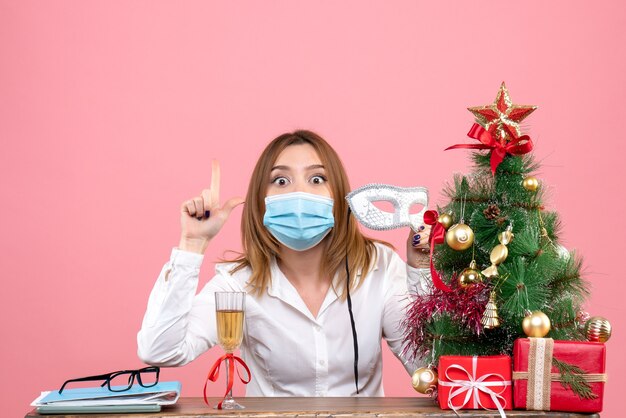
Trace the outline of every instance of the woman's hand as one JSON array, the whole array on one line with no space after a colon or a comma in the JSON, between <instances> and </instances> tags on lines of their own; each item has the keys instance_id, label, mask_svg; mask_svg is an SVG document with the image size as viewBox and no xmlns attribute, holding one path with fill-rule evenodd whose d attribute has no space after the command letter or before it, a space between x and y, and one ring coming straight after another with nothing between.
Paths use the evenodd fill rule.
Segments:
<instances>
[{"instance_id":1,"label":"woman's hand","mask_svg":"<svg viewBox=\"0 0 626 418\"><path fill-rule=\"evenodd\" d=\"M429 268L429 253L430 251L429 238L431 231L431 225L421 225L417 233L411 229L407 241L407 263L411 266L417 268Z\"/></svg>"},{"instance_id":2,"label":"woman's hand","mask_svg":"<svg viewBox=\"0 0 626 418\"><path fill-rule=\"evenodd\" d=\"M223 206L220 206L219 192L220 180L220 167L218 162L214 160L212 163L212 169L211 188L202 190L201 194L182 203L181 208L181 236L179 247L182 250L196 252L202 254L204 253L211 239L218 234L234 208L244 202L243 197L235 197L226 201Z\"/></svg>"}]
</instances>

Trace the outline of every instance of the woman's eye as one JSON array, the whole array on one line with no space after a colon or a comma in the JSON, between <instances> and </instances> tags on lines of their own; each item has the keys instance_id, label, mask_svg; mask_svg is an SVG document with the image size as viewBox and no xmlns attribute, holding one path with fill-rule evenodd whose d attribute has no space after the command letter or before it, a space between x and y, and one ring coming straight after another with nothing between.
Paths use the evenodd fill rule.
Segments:
<instances>
[{"instance_id":1,"label":"woman's eye","mask_svg":"<svg viewBox=\"0 0 626 418\"><path fill-rule=\"evenodd\" d=\"M322 184L326 182L326 178L325 177L320 175L316 175L311 178L312 183L315 184Z\"/></svg>"},{"instance_id":2,"label":"woman's eye","mask_svg":"<svg viewBox=\"0 0 626 418\"><path fill-rule=\"evenodd\" d=\"M277 177L272 180L272 184L277 184L275 185L283 186L287 184L288 183L288 179L285 177L284 177L280 176L282 177Z\"/></svg>"}]
</instances>

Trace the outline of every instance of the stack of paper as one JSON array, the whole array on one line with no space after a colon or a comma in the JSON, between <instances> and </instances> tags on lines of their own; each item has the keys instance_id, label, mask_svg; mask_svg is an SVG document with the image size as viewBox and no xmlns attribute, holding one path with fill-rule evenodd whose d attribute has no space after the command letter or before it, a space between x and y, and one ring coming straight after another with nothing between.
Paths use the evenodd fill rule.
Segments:
<instances>
[{"instance_id":1,"label":"stack of paper","mask_svg":"<svg viewBox=\"0 0 626 418\"><path fill-rule=\"evenodd\" d=\"M31 405L37 408L38 413L74 413L105 412L125 412L160 411L162 405L170 405L176 403L180 395L181 383L173 380L173 382L161 382L152 387L146 388L139 385L134 385L128 390L121 392L109 391L107 387L96 387L72 389L66 389L60 394L56 391L43 392Z\"/></svg>"}]
</instances>

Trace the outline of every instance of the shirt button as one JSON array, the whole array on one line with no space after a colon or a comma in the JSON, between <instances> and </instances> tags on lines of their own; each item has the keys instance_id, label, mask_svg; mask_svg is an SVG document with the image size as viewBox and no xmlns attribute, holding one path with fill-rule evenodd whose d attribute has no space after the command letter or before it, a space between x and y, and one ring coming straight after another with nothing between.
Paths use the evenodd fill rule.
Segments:
<instances>
[{"instance_id":1,"label":"shirt button","mask_svg":"<svg viewBox=\"0 0 626 418\"><path fill-rule=\"evenodd\" d=\"M321 331L321 327L317 325L314 327L314 329L316 332L320 332Z\"/></svg>"},{"instance_id":2,"label":"shirt button","mask_svg":"<svg viewBox=\"0 0 626 418\"><path fill-rule=\"evenodd\" d=\"M319 363L322 367L323 366L326 364L325 360L321 359L320 361L319 359Z\"/></svg>"}]
</instances>

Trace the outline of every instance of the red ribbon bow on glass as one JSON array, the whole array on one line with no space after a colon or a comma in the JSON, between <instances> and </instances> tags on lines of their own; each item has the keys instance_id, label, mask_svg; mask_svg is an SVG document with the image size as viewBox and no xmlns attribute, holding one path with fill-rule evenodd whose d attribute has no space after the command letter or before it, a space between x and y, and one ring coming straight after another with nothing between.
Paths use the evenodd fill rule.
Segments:
<instances>
[{"instance_id":1,"label":"red ribbon bow on glass","mask_svg":"<svg viewBox=\"0 0 626 418\"><path fill-rule=\"evenodd\" d=\"M501 143L493 137L491 133L478 124L474 123L468 134L469 137L476 139L482 143L478 144L457 144L446 148L446 150L455 149L489 149L492 151L490 160L491 170L494 175L498 166L504 159L507 154L521 155L529 152L533 149L533 145L532 141L528 135L517 137L509 130L514 139L506 144Z\"/></svg>"},{"instance_id":2,"label":"red ribbon bow on glass","mask_svg":"<svg viewBox=\"0 0 626 418\"><path fill-rule=\"evenodd\" d=\"M446 231L442 224L438 222L438 213L434 210L429 210L424 213L424 222L427 224L432 226L429 240L430 244L430 266L431 276L433 283L436 288L445 292L451 292L451 290L442 280L440 276L434 267L433 262L434 245L443 243L444 241Z\"/></svg>"},{"instance_id":3,"label":"red ribbon bow on glass","mask_svg":"<svg viewBox=\"0 0 626 418\"><path fill-rule=\"evenodd\" d=\"M229 394L232 389L234 382L234 371L237 370L237 374L242 382L245 384L249 383L251 379L251 374L249 368L241 358L231 353L227 353L216 361L210 370L204 385L204 400L207 405L210 406L206 392L208 381L214 382L218 379L221 363L226 360L228 365L228 379L226 392L224 398ZM245 380L241 375L238 368L236 369L236 362L240 363L247 373L247 377ZM222 409L222 404L224 399L217 404L217 409Z\"/></svg>"}]
</instances>

